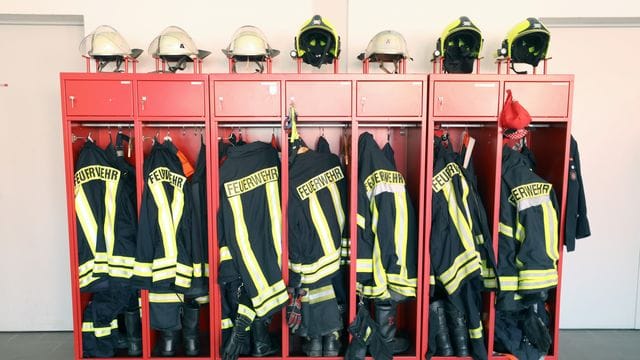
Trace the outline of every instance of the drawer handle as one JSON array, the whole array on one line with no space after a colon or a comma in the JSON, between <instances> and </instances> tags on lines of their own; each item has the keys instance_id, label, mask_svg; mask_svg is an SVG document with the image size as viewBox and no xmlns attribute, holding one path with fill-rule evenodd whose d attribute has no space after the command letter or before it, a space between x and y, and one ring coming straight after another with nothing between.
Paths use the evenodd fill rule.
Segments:
<instances>
[{"instance_id":1,"label":"drawer handle","mask_svg":"<svg viewBox=\"0 0 640 360\"><path fill-rule=\"evenodd\" d=\"M223 110L223 103L224 99L223 96L219 96L218 98L219 108L221 110Z\"/></svg>"},{"instance_id":2,"label":"drawer handle","mask_svg":"<svg viewBox=\"0 0 640 360\"><path fill-rule=\"evenodd\" d=\"M147 100L147 97L146 96L142 96L141 99L141 110L144 111L145 109L145 104Z\"/></svg>"},{"instance_id":3,"label":"drawer handle","mask_svg":"<svg viewBox=\"0 0 640 360\"><path fill-rule=\"evenodd\" d=\"M362 96L360 101L361 105L361 110L363 113L365 109L366 99L368 99L364 96Z\"/></svg>"},{"instance_id":4,"label":"drawer handle","mask_svg":"<svg viewBox=\"0 0 640 360\"><path fill-rule=\"evenodd\" d=\"M441 108L443 107L444 97L442 96L438 96L438 99L437 97L439 107Z\"/></svg>"},{"instance_id":5,"label":"drawer handle","mask_svg":"<svg viewBox=\"0 0 640 360\"><path fill-rule=\"evenodd\" d=\"M71 95L70 97L69 95L69 99L71 103L71 108L74 108L75 104L75 96Z\"/></svg>"}]
</instances>

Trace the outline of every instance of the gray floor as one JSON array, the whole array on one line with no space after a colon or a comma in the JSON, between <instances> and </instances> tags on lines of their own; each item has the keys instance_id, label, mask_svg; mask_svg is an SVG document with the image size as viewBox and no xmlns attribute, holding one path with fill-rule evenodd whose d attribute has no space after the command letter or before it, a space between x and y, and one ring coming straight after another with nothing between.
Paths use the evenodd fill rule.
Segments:
<instances>
[{"instance_id":1,"label":"gray floor","mask_svg":"<svg viewBox=\"0 0 640 360\"><path fill-rule=\"evenodd\" d=\"M560 360L635 360L640 359L640 331L628 330L562 330L560 336ZM0 333L0 360L30 360L34 359L63 360L73 359L73 344L71 332L47 332L45 333Z\"/></svg>"}]
</instances>

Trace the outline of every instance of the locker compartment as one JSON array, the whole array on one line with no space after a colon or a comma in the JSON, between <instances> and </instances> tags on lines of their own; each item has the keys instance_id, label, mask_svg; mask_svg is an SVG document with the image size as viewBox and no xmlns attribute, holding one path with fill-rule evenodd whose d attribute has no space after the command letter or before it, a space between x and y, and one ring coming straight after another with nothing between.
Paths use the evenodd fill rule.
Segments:
<instances>
[{"instance_id":1,"label":"locker compartment","mask_svg":"<svg viewBox=\"0 0 640 360\"><path fill-rule=\"evenodd\" d=\"M154 138L158 139L160 144L170 140L184 156L188 164L195 170L203 139L208 146L204 122L195 122L182 124L178 123L167 126L145 122L141 130L142 137L137 143L140 147L145 161L151 152L153 145ZM200 344L200 351L196 358L209 358L216 352L212 348L210 339L212 326L210 321L212 308L210 302L212 297L210 288L207 301L199 301L198 326L198 333ZM149 321L151 357L160 357L157 347L160 335L159 331L151 327L151 319L161 313L165 314L169 312L164 309L155 314L151 307L149 295L143 297L143 301L146 305L148 310L147 315ZM186 356L182 345L178 345L175 357L182 357ZM208 231L202 235L206 250L208 247ZM178 343L183 344L182 332L178 330ZM182 217L190 213L188 208L184 208ZM184 186L190 186L192 178L187 175L188 181ZM205 268L205 262L200 269L204 278ZM206 221L211 221L212 217L210 209ZM184 326L183 315L179 315L180 323ZM168 295L181 296L184 294L174 293ZM190 297L184 296L185 302L190 300ZM209 281L205 276L204 280L209 285ZM145 174L141 172L140 177L144 178ZM207 203L207 198L200 200ZM212 271L209 267L209 273L211 277ZM207 165L206 173L210 170ZM170 197L168 202L173 202ZM185 202L185 207L190 205ZM140 202L139 206L144 205Z\"/></svg>"},{"instance_id":2,"label":"locker compartment","mask_svg":"<svg viewBox=\"0 0 640 360\"><path fill-rule=\"evenodd\" d=\"M205 90L206 82L201 80L189 81L191 80L170 80L152 81L142 80L138 82L138 108L139 116L144 117L204 117L206 113L205 109L207 105L205 97Z\"/></svg>"},{"instance_id":3,"label":"locker compartment","mask_svg":"<svg viewBox=\"0 0 640 360\"><path fill-rule=\"evenodd\" d=\"M281 115L281 93L279 81L214 81L212 96L210 103L216 117L223 117L227 116L234 117L246 116L251 117L275 117Z\"/></svg>"},{"instance_id":4,"label":"locker compartment","mask_svg":"<svg viewBox=\"0 0 640 360\"><path fill-rule=\"evenodd\" d=\"M441 122L436 122L434 136L441 137L444 133L448 138L448 146L452 147L453 151L460 153L466 134L475 140L468 167L474 169L477 181L478 195L486 213L490 236L496 233L493 218L498 214L499 204L500 177L496 173L497 168L496 157L501 146L498 142L498 130L496 122L486 123L473 123L466 126L458 123L452 124ZM492 292L485 291L481 295L481 318L484 322L483 331L485 345L489 350L489 327L485 321L491 315L491 305L495 299ZM437 291L435 296L429 299L429 303L447 298L446 293ZM429 321L434 321L428 313L428 306L425 304L423 317L429 315ZM425 355L430 345L425 338L423 351ZM430 254L430 248L426 250L432 260L436 255ZM497 242L492 242L494 253L497 248ZM427 269L425 269L425 280L429 275ZM444 359L440 356L434 356L434 359ZM430 242L436 240L431 234ZM424 220L430 223L432 219L428 218ZM435 194L430 190L432 199ZM489 239L487 243L493 240Z\"/></svg>"},{"instance_id":5,"label":"locker compartment","mask_svg":"<svg viewBox=\"0 0 640 360\"><path fill-rule=\"evenodd\" d=\"M133 89L131 80L65 80L65 107L67 115L72 116L133 116Z\"/></svg>"},{"instance_id":6,"label":"locker compartment","mask_svg":"<svg viewBox=\"0 0 640 360\"><path fill-rule=\"evenodd\" d=\"M90 302L94 301L94 306L99 303L105 303L105 297L96 297L94 290L105 291L108 286L97 289L90 284L82 289L79 288L80 282L79 270L80 260L78 253L79 244L78 240L79 232L83 230L77 226L75 206L73 175L68 183L68 200L73 209L69 212L73 214L69 229L70 241L70 248L72 252L71 264L73 265L72 274L72 286L74 306L73 311L78 323L74 323L74 328L80 330L86 321L85 327L94 324L83 315ZM69 136L68 140L70 163L74 172L79 155L89 138L101 149L105 149L110 143L115 145L118 132L130 137L133 142L133 124L125 122L115 122L110 126L103 126L99 124L85 126L81 123L68 123ZM119 331L124 335L125 331L124 313L127 304L123 304L120 313L113 319L117 321ZM131 166L135 167L135 151L128 152L128 146L124 141L124 159ZM115 357L127 357L127 349L115 349ZM74 335L79 347L83 332L76 331ZM137 303L137 297L133 291L131 294ZM82 358L82 349L79 349L80 358Z\"/></svg>"},{"instance_id":7,"label":"locker compartment","mask_svg":"<svg viewBox=\"0 0 640 360\"><path fill-rule=\"evenodd\" d=\"M418 117L423 115L423 81L357 81L356 106L356 114L360 117Z\"/></svg>"},{"instance_id":8,"label":"locker compartment","mask_svg":"<svg viewBox=\"0 0 640 360\"><path fill-rule=\"evenodd\" d=\"M511 88L513 99L519 101L524 108L529 112L532 117L564 117L568 116L568 108L570 100L569 96L570 84L568 81L549 82L537 82L529 81L527 82L505 81L505 92L503 96L506 97L506 90Z\"/></svg>"},{"instance_id":9,"label":"locker compartment","mask_svg":"<svg viewBox=\"0 0 640 360\"><path fill-rule=\"evenodd\" d=\"M397 326L396 338L399 336L409 340L410 348L405 352L393 356L396 357L419 357L418 351L422 340L422 332L426 325L422 324L420 304L424 302L422 289L429 286L421 276L425 262L423 255L424 231L422 217L424 217L424 181L424 167L425 156L418 154L424 154L424 139L422 139L422 129L417 122L406 127L379 127L374 124L359 124L359 134L366 132L371 133L379 147L383 148L387 142L391 145L397 170L403 175L406 185L415 213L417 243L415 250L407 250L417 254L417 274L418 284L416 298L408 300L399 304L395 319ZM375 318L375 304L370 304L370 315ZM352 241L357 241L355 236Z\"/></svg>"},{"instance_id":10,"label":"locker compartment","mask_svg":"<svg viewBox=\"0 0 640 360\"><path fill-rule=\"evenodd\" d=\"M351 81L286 81L286 98L287 104L294 103L298 112L299 117L308 117L315 116L319 117L336 116L351 116Z\"/></svg>"},{"instance_id":11,"label":"locker compartment","mask_svg":"<svg viewBox=\"0 0 640 360\"><path fill-rule=\"evenodd\" d=\"M499 81L435 81L434 86L433 101L433 108L432 112L433 116L442 117L492 117L498 115L498 107L499 85Z\"/></svg>"}]
</instances>

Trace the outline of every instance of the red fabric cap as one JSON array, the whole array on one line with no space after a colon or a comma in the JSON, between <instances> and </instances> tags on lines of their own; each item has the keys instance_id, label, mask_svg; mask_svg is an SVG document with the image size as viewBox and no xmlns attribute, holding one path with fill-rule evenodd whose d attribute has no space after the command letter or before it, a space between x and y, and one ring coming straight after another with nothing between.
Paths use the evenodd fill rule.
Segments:
<instances>
[{"instance_id":1,"label":"red fabric cap","mask_svg":"<svg viewBox=\"0 0 640 360\"><path fill-rule=\"evenodd\" d=\"M500 124L503 129L516 129L518 130L526 128L531 122L531 117L527 110L517 101L512 101L512 94L510 89L507 89L507 97L505 101L503 109L500 115Z\"/></svg>"}]
</instances>

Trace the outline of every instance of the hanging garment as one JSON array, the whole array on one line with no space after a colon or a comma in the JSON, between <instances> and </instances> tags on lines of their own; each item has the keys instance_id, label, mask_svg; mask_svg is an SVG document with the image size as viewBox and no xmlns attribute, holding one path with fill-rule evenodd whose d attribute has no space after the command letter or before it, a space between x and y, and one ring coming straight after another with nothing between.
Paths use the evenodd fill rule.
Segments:
<instances>
[{"instance_id":1,"label":"hanging garment","mask_svg":"<svg viewBox=\"0 0 640 360\"><path fill-rule=\"evenodd\" d=\"M191 241L187 243L187 250L192 260L193 275L190 289L185 294L192 297L207 296L209 287L208 236L207 188L206 173L206 146L202 141L194 172L189 183L191 190L192 201L191 202Z\"/></svg>"},{"instance_id":2,"label":"hanging garment","mask_svg":"<svg viewBox=\"0 0 640 360\"><path fill-rule=\"evenodd\" d=\"M345 175L337 156L329 153L322 153L309 150L297 155L289 167L289 182L290 186L288 211L289 237L289 288L303 288L306 294L302 299L302 324L296 334L303 336L317 336L326 335L342 328L337 300L332 283L333 276L339 276L341 247L346 221L345 209L347 200Z\"/></svg>"},{"instance_id":3,"label":"hanging garment","mask_svg":"<svg viewBox=\"0 0 640 360\"><path fill-rule=\"evenodd\" d=\"M584 187L582 177L580 159L577 142L572 135L570 146L570 156L569 160L567 198L566 203L565 243L567 251L575 251L575 240L587 237L591 235L587 211Z\"/></svg>"},{"instance_id":4,"label":"hanging garment","mask_svg":"<svg viewBox=\"0 0 640 360\"><path fill-rule=\"evenodd\" d=\"M281 212L279 188L279 168L280 164L276 150L269 143L255 142L244 145L229 148L228 157L220 169L220 210L218 216L218 236L220 249L219 282L223 285L240 279L250 299L253 311L260 317L266 317L278 311L288 299L285 285L282 279L281 260Z\"/></svg>"},{"instance_id":5,"label":"hanging garment","mask_svg":"<svg viewBox=\"0 0 640 360\"><path fill-rule=\"evenodd\" d=\"M370 133L364 133L359 137L358 152L358 238L357 287L358 293L366 297L384 299L393 296L397 300L415 297L417 281L417 230L416 217L406 189L405 180L378 146Z\"/></svg>"},{"instance_id":6,"label":"hanging garment","mask_svg":"<svg viewBox=\"0 0 640 360\"><path fill-rule=\"evenodd\" d=\"M74 178L74 196L77 230L79 274L79 284L81 291L97 291L107 289L109 285L109 278L124 280L131 278L134 264L131 234L135 232L136 209L131 197L131 181L136 176L126 168L121 169L107 153L91 141L87 141L81 150L77 160Z\"/></svg>"},{"instance_id":7,"label":"hanging garment","mask_svg":"<svg viewBox=\"0 0 640 360\"><path fill-rule=\"evenodd\" d=\"M518 310L522 308L518 303L521 297L538 298L546 296L546 290L555 287L558 281L557 265L558 255L558 207L553 186L530 170L530 161L520 153L504 145L502 160L502 177L500 211L498 265L498 273L501 292L498 295L496 305L501 310Z\"/></svg>"}]
</instances>

